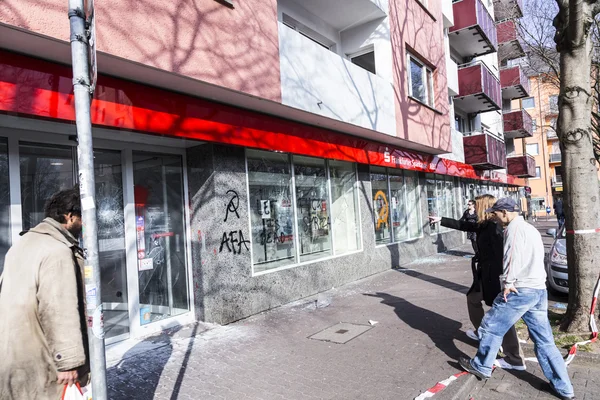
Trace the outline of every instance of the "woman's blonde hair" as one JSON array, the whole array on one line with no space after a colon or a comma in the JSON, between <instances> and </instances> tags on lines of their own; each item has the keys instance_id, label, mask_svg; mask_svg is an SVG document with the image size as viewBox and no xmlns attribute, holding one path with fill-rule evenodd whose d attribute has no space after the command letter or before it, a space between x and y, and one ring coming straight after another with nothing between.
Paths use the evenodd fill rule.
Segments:
<instances>
[{"instance_id":1,"label":"woman's blonde hair","mask_svg":"<svg viewBox=\"0 0 600 400\"><path fill-rule=\"evenodd\" d=\"M490 208L496 203L497 199L493 195L487 194L475 197L476 207L476 212L478 217L478 221L480 224L490 219L493 216L485 211Z\"/></svg>"}]
</instances>

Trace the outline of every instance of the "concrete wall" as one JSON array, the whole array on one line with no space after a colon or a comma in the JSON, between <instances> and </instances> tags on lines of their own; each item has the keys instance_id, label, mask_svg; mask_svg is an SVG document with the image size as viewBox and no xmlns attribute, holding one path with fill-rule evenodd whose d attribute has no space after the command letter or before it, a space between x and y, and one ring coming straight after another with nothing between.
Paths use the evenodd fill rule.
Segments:
<instances>
[{"instance_id":1,"label":"concrete wall","mask_svg":"<svg viewBox=\"0 0 600 400\"><path fill-rule=\"evenodd\" d=\"M281 69L281 87L283 104L394 136L396 127L393 100L393 88L390 81L353 64L348 60L321 46L279 22L279 30Z\"/></svg>"},{"instance_id":2,"label":"concrete wall","mask_svg":"<svg viewBox=\"0 0 600 400\"><path fill-rule=\"evenodd\" d=\"M274 101L280 101L280 82L276 0L247 0L235 2L235 8L231 8L213 0L195 0L183 2L155 0L110 0L112 1L95 1L98 51L137 63ZM17 27L67 43L69 39L69 21L67 15L67 2L62 0L2 0L0 4L0 23Z\"/></svg>"},{"instance_id":3,"label":"concrete wall","mask_svg":"<svg viewBox=\"0 0 600 400\"><path fill-rule=\"evenodd\" d=\"M194 294L198 319L209 322L228 323L292 301L312 295L409 262L463 243L463 235L459 232L452 232L439 235L430 235L427 219L427 206L424 181L421 177L421 211L425 233L422 238L399 244L375 247L374 227L373 218L370 211L372 207L371 188L368 165L359 165L359 205L361 209L361 225L364 251L252 277L250 252L243 246L235 253L220 245L224 233L241 233L246 240L250 239L244 148L207 144L188 149L187 157L192 217L191 221ZM234 189L239 199L238 215L227 211L232 195Z\"/></svg>"}]
</instances>

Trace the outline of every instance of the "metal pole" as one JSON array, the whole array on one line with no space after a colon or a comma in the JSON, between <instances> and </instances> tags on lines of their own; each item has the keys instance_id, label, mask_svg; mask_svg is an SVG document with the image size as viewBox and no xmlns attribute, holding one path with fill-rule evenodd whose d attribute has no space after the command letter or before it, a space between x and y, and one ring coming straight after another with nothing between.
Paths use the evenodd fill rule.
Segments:
<instances>
[{"instance_id":1,"label":"metal pole","mask_svg":"<svg viewBox=\"0 0 600 400\"><path fill-rule=\"evenodd\" d=\"M83 231L83 247L85 251L85 270L86 302L88 317L88 331L92 385L92 393L94 400L107 400L106 369L103 316L100 275L95 198L95 185L91 117L90 113L91 99L90 72L88 57L88 36L84 8L84 0L69 0L70 37L72 58L76 121L78 144L78 174L81 196L81 200Z\"/></svg>"}]
</instances>

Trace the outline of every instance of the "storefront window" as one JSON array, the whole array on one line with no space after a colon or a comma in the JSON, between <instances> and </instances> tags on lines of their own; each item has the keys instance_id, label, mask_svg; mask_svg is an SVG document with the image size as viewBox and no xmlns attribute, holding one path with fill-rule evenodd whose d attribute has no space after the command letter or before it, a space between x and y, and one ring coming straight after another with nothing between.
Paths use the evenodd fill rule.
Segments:
<instances>
[{"instance_id":1,"label":"storefront window","mask_svg":"<svg viewBox=\"0 0 600 400\"><path fill-rule=\"evenodd\" d=\"M329 194L325 164L325 160L321 159L299 156L293 156L294 167L297 215L300 241L300 262L308 261L327 256L332 254L330 223L329 212Z\"/></svg>"},{"instance_id":2,"label":"storefront window","mask_svg":"<svg viewBox=\"0 0 600 400\"><path fill-rule=\"evenodd\" d=\"M291 184L291 173L289 157L287 154L251 150L247 150L249 191L253 263L255 272L265 271L295 263L295 228Z\"/></svg>"},{"instance_id":3,"label":"storefront window","mask_svg":"<svg viewBox=\"0 0 600 400\"><path fill-rule=\"evenodd\" d=\"M10 202L9 183L8 150L6 138L0 138L0 274L2 273L4 264L5 255L11 244L10 217Z\"/></svg>"},{"instance_id":4,"label":"storefront window","mask_svg":"<svg viewBox=\"0 0 600 400\"><path fill-rule=\"evenodd\" d=\"M105 337L109 338L129 333L128 297L124 215L123 202L123 185L121 153L94 149L95 186L98 232L98 239L101 276L101 293L104 310Z\"/></svg>"},{"instance_id":5,"label":"storefront window","mask_svg":"<svg viewBox=\"0 0 600 400\"><path fill-rule=\"evenodd\" d=\"M329 163L329 171L330 175L332 204L331 211L332 224L334 235L334 246L336 255L358 250L360 247L360 225L358 209L358 199L356 165L348 162L336 161L331 160Z\"/></svg>"},{"instance_id":6,"label":"storefront window","mask_svg":"<svg viewBox=\"0 0 600 400\"><path fill-rule=\"evenodd\" d=\"M408 227L406 219L405 189L403 176L402 174L402 170L394 170L390 169L389 177L390 187L390 205L393 237L395 242L406 240L408 237Z\"/></svg>"},{"instance_id":7,"label":"storefront window","mask_svg":"<svg viewBox=\"0 0 600 400\"><path fill-rule=\"evenodd\" d=\"M386 169L383 167L371 167L371 181L373 201L373 213L375 228L376 244L382 244L391 242L390 229L390 221L388 185L388 179Z\"/></svg>"},{"instance_id":8,"label":"storefront window","mask_svg":"<svg viewBox=\"0 0 600 400\"><path fill-rule=\"evenodd\" d=\"M394 169L388 169L381 167L371 167L371 181L373 196L373 203L376 240L378 244L403 241L420 237L422 232L422 227L420 207L420 196L417 172ZM388 191L388 177L389 179L389 194ZM391 237L390 234L390 220L391 222Z\"/></svg>"},{"instance_id":9,"label":"storefront window","mask_svg":"<svg viewBox=\"0 0 600 400\"><path fill-rule=\"evenodd\" d=\"M453 177L440 175L427 174L427 184L428 204L430 215L451 218L457 218L459 211L456 204L454 191L455 187ZM449 231L449 228L441 227L439 223L432 226L433 233L437 232L438 233Z\"/></svg>"},{"instance_id":10,"label":"storefront window","mask_svg":"<svg viewBox=\"0 0 600 400\"><path fill-rule=\"evenodd\" d=\"M68 147L49 146L37 144L22 143L19 147L21 186L21 195L23 230L28 230L34 227L44 219L44 207L47 200L56 192L73 187L74 183L74 166L72 149Z\"/></svg>"},{"instance_id":11,"label":"storefront window","mask_svg":"<svg viewBox=\"0 0 600 400\"><path fill-rule=\"evenodd\" d=\"M188 279L186 261L186 245L184 217L183 174L181 157L177 156L153 154L141 152L133 152L135 206L140 310L140 321L142 325L187 312L189 307Z\"/></svg>"},{"instance_id":12,"label":"storefront window","mask_svg":"<svg viewBox=\"0 0 600 400\"><path fill-rule=\"evenodd\" d=\"M404 170L404 179L406 194L406 199L405 204L408 226L408 230L409 238L413 239L422 236L421 200L419 184L418 173L414 171L408 171Z\"/></svg>"}]
</instances>

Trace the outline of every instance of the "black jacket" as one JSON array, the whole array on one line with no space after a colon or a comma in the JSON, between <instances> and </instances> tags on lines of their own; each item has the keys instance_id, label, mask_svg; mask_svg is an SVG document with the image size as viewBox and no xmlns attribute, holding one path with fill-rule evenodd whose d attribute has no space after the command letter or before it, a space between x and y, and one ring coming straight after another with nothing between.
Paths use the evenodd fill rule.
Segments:
<instances>
[{"instance_id":1,"label":"black jacket","mask_svg":"<svg viewBox=\"0 0 600 400\"><path fill-rule=\"evenodd\" d=\"M477 223L478 219L477 213L470 214L468 209L463 214L461 221L465 221L471 223ZM470 240L476 240L476 233L474 232L468 231L467 234L467 238Z\"/></svg>"},{"instance_id":2,"label":"black jacket","mask_svg":"<svg viewBox=\"0 0 600 400\"><path fill-rule=\"evenodd\" d=\"M479 283L480 281L483 292L483 299L488 306L491 306L494 300L501 291L500 276L503 271L503 230L501 226L494 221L487 220L480 224L464 220L458 220L447 218L442 218L441 225L450 228L468 232L475 232L477 235L477 243L479 251L478 257L473 259L472 265L474 282L468 293L472 291L479 291Z\"/></svg>"}]
</instances>

